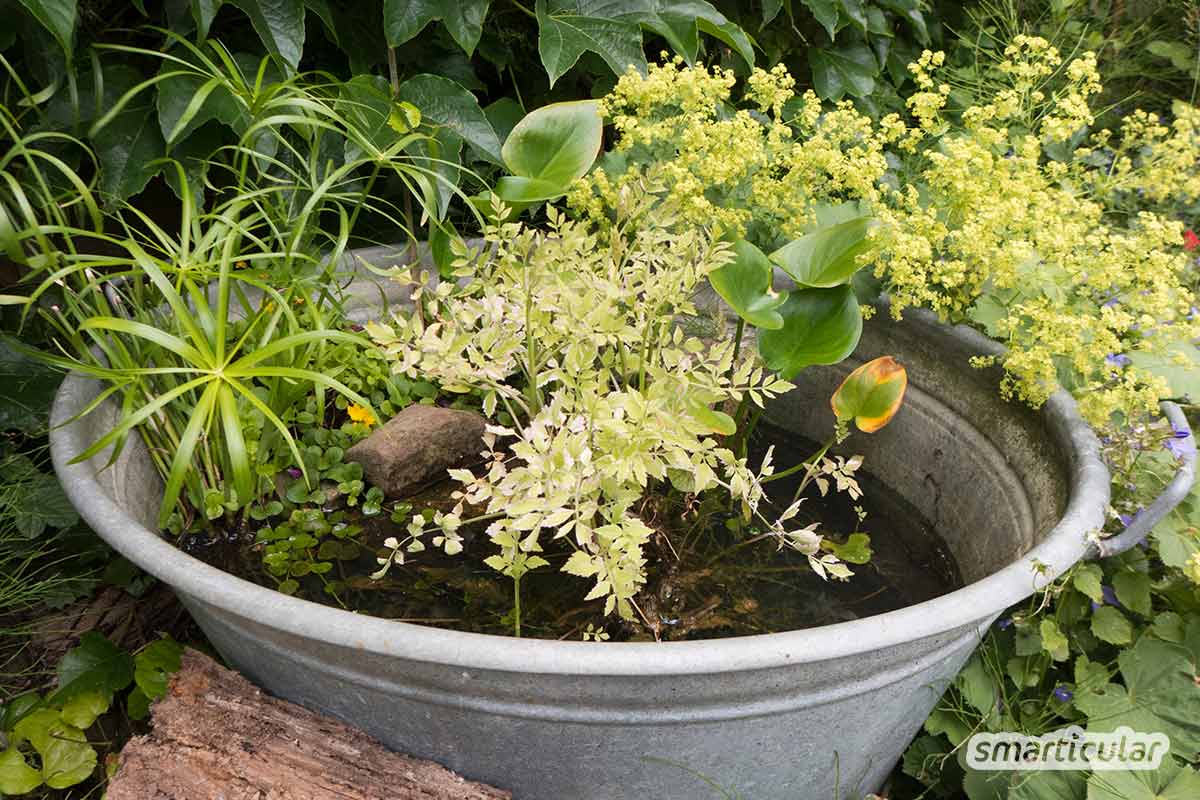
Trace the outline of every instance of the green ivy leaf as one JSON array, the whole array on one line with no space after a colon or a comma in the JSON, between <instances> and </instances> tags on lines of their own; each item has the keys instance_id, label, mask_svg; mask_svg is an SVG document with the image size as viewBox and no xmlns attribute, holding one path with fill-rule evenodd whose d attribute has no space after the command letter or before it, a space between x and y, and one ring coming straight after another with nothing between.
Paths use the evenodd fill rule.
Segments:
<instances>
[{"instance_id":1,"label":"green ivy leaf","mask_svg":"<svg viewBox=\"0 0 1200 800\"><path fill-rule=\"evenodd\" d=\"M73 56L74 46L74 33L78 12L78 0L19 0L34 18L54 36L69 59Z\"/></svg>"},{"instance_id":2,"label":"green ivy leaf","mask_svg":"<svg viewBox=\"0 0 1200 800\"><path fill-rule=\"evenodd\" d=\"M29 765L18 748L14 745L0 753L0 795L7 795L20 796L31 792L42 784L42 777L40 772Z\"/></svg>"},{"instance_id":3,"label":"green ivy leaf","mask_svg":"<svg viewBox=\"0 0 1200 800\"><path fill-rule=\"evenodd\" d=\"M53 472L43 472L26 454L14 453L0 454L0 484L8 487L10 491L0 492L0 508L18 533L31 539L42 535L47 528L65 529L78 522L78 516L67 499Z\"/></svg>"},{"instance_id":4,"label":"green ivy leaf","mask_svg":"<svg viewBox=\"0 0 1200 800\"><path fill-rule=\"evenodd\" d=\"M1055 621L1050 619L1043 619L1040 624L1039 629L1043 649L1048 653L1054 661L1065 661L1069 656L1069 642Z\"/></svg>"},{"instance_id":5,"label":"green ivy leaf","mask_svg":"<svg viewBox=\"0 0 1200 800\"><path fill-rule=\"evenodd\" d=\"M846 283L859 268L858 258L872 249L875 243L867 235L875 223L872 218L862 217L834 225L821 227L817 230L791 242L771 254L771 260L778 264L801 286L827 288Z\"/></svg>"},{"instance_id":6,"label":"green ivy leaf","mask_svg":"<svg viewBox=\"0 0 1200 800\"><path fill-rule=\"evenodd\" d=\"M538 50L551 86L576 63L584 52L594 52L606 62L615 74L621 75L631 66L645 73L646 65L642 45L642 34L638 22L628 16L632 6L629 0L537 0L536 14L539 27Z\"/></svg>"},{"instance_id":7,"label":"green ivy leaf","mask_svg":"<svg viewBox=\"0 0 1200 800\"><path fill-rule=\"evenodd\" d=\"M706 0L645 0L645 10L633 16L642 26L662 36L675 51L684 57L689 64L696 61L699 49L699 32L707 33L722 41L737 53L750 68L754 65L753 45L746 33L738 26L730 21Z\"/></svg>"},{"instance_id":8,"label":"green ivy leaf","mask_svg":"<svg viewBox=\"0 0 1200 800\"><path fill-rule=\"evenodd\" d=\"M1133 629L1131 624L1124 614L1114 607L1110 606L1102 606L1095 611L1092 618L1091 627L1092 632L1101 640L1115 645L1123 645L1128 644L1132 641Z\"/></svg>"},{"instance_id":9,"label":"green ivy leaf","mask_svg":"<svg viewBox=\"0 0 1200 800\"><path fill-rule=\"evenodd\" d=\"M101 691L92 691L75 695L62 705L60 713L62 720L69 725L82 730L88 728L98 717L109 709L111 702L111 695Z\"/></svg>"},{"instance_id":10,"label":"green ivy leaf","mask_svg":"<svg viewBox=\"0 0 1200 800\"><path fill-rule=\"evenodd\" d=\"M779 311L784 321L783 328L776 330L763 330L759 337L759 349L768 367L776 371L785 379L789 379L806 366L837 363L849 355L857 345L862 331L862 317L857 299L850 287L844 285L835 288L801 289L790 292L786 301Z\"/></svg>"},{"instance_id":11,"label":"green ivy leaf","mask_svg":"<svg viewBox=\"0 0 1200 800\"><path fill-rule=\"evenodd\" d=\"M162 168L160 160L166 152L166 144L160 129L157 112L150 93L143 91L102 128L92 133L92 144L101 166L100 189L108 202L117 203L139 193ZM120 66L105 70L105 103L108 108L141 79L132 68Z\"/></svg>"},{"instance_id":12,"label":"green ivy leaf","mask_svg":"<svg viewBox=\"0 0 1200 800\"><path fill-rule=\"evenodd\" d=\"M180 669L183 649L181 645L169 637L163 637L149 644L134 657L134 680L138 688L151 700L159 699L166 694L168 683L171 675Z\"/></svg>"},{"instance_id":13,"label":"green ivy leaf","mask_svg":"<svg viewBox=\"0 0 1200 800\"><path fill-rule=\"evenodd\" d=\"M200 42L207 38L212 22L218 12L223 0L190 0L192 13L197 29L197 37Z\"/></svg>"},{"instance_id":14,"label":"green ivy leaf","mask_svg":"<svg viewBox=\"0 0 1200 800\"><path fill-rule=\"evenodd\" d=\"M1077 566L1072 576L1072 583L1075 589L1079 591L1098 604L1104 601L1102 586L1103 573L1099 565L1090 563Z\"/></svg>"},{"instance_id":15,"label":"green ivy leaf","mask_svg":"<svg viewBox=\"0 0 1200 800\"><path fill-rule=\"evenodd\" d=\"M7 336L0 335L0 430L17 430L27 433L38 433L47 423L48 410L63 376L60 372L30 357L27 353L31 348Z\"/></svg>"},{"instance_id":16,"label":"green ivy leaf","mask_svg":"<svg viewBox=\"0 0 1200 800\"><path fill-rule=\"evenodd\" d=\"M772 288L773 267L763 252L744 239L733 243L734 260L708 274L708 279L713 288L736 313L752 325L764 329L778 329L783 327L783 319L777 309L787 301L787 293L777 293Z\"/></svg>"},{"instance_id":17,"label":"green ivy leaf","mask_svg":"<svg viewBox=\"0 0 1200 800\"><path fill-rule=\"evenodd\" d=\"M831 40L835 39L839 17L838 7L840 0L803 0L804 4L809 8L815 18L825 29Z\"/></svg>"},{"instance_id":18,"label":"green ivy leaf","mask_svg":"<svg viewBox=\"0 0 1200 800\"><path fill-rule=\"evenodd\" d=\"M432 74L420 74L406 81L399 87L399 98L416 106L425 120L449 129L497 164L501 163L501 144L490 122L472 93L453 80Z\"/></svg>"},{"instance_id":19,"label":"green ivy leaf","mask_svg":"<svg viewBox=\"0 0 1200 800\"><path fill-rule=\"evenodd\" d=\"M879 73L878 63L869 48L861 44L852 44L834 49L814 48L808 52L816 92L825 100L840 100L846 93L859 98L869 96L874 90L876 77Z\"/></svg>"},{"instance_id":20,"label":"green ivy leaf","mask_svg":"<svg viewBox=\"0 0 1200 800\"><path fill-rule=\"evenodd\" d=\"M588 100L549 104L528 114L514 127L501 149L503 161L513 175L503 177L497 182L496 194L509 203L538 202L561 196L576 179L584 175L592 165L600 150L603 125L597 102Z\"/></svg>"},{"instance_id":21,"label":"green ivy leaf","mask_svg":"<svg viewBox=\"0 0 1200 800\"><path fill-rule=\"evenodd\" d=\"M15 726L12 736L19 741L27 739L41 758L41 776L44 783L51 788L62 789L75 785L90 776L97 763L97 751L87 742L84 731L63 721L57 711L43 708L28 715Z\"/></svg>"},{"instance_id":22,"label":"green ivy leaf","mask_svg":"<svg viewBox=\"0 0 1200 800\"><path fill-rule=\"evenodd\" d=\"M1145 572L1122 570L1113 577L1113 587L1119 602L1131 611L1147 616L1151 614L1151 580Z\"/></svg>"},{"instance_id":23,"label":"green ivy leaf","mask_svg":"<svg viewBox=\"0 0 1200 800\"><path fill-rule=\"evenodd\" d=\"M133 679L133 661L129 654L115 645L99 632L90 631L81 637L79 645L67 652L57 666L58 688L47 700L53 704L62 704L78 694L95 691L99 691L110 695L125 688Z\"/></svg>"},{"instance_id":24,"label":"green ivy leaf","mask_svg":"<svg viewBox=\"0 0 1200 800\"><path fill-rule=\"evenodd\" d=\"M384 29L388 44L393 47L401 45L417 36L430 22L441 21L456 42L468 56L472 55L480 39L490 0L385 0L383 5Z\"/></svg>"},{"instance_id":25,"label":"green ivy leaf","mask_svg":"<svg viewBox=\"0 0 1200 800\"><path fill-rule=\"evenodd\" d=\"M979 654L975 654L955 679L955 684L965 701L978 712L986 717L994 713L997 701L998 690L994 679Z\"/></svg>"},{"instance_id":26,"label":"green ivy leaf","mask_svg":"<svg viewBox=\"0 0 1200 800\"><path fill-rule=\"evenodd\" d=\"M290 75L297 70L303 51L305 39L305 5L303 0L227 0L246 13L259 37L268 51L277 58Z\"/></svg>"}]
</instances>

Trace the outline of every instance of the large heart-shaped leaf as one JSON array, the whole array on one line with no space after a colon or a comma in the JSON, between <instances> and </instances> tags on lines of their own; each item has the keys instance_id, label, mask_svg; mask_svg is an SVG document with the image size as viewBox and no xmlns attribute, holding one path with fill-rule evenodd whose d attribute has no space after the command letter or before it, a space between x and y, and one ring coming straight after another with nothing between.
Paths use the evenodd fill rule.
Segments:
<instances>
[{"instance_id":1,"label":"large heart-shaped leaf","mask_svg":"<svg viewBox=\"0 0 1200 800\"><path fill-rule=\"evenodd\" d=\"M305 37L305 5L303 0L228 0L231 4L236 6L246 13L263 44L291 72L296 72L303 52Z\"/></svg>"},{"instance_id":2,"label":"large heart-shaped leaf","mask_svg":"<svg viewBox=\"0 0 1200 800\"><path fill-rule=\"evenodd\" d=\"M572 67L583 53L589 51L598 54L617 75L623 74L631 65L644 72L646 65L642 45L642 33L636 18L629 15L631 10L629 0L537 0L536 14L539 27L538 50L552 85Z\"/></svg>"},{"instance_id":3,"label":"large heart-shaped leaf","mask_svg":"<svg viewBox=\"0 0 1200 800\"><path fill-rule=\"evenodd\" d=\"M875 221L868 217L861 217L839 224L826 226L793 241L771 254L771 259L782 267L799 285L828 288L846 283L859 268L858 258L873 248L874 243L867 235Z\"/></svg>"},{"instance_id":4,"label":"large heart-shaped leaf","mask_svg":"<svg viewBox=\"0 0 1200 800\"><path fill-rule=\"evenodd\" d=\"M32 16L55 37L69 58L73 53L74 32L77 16L77 0L20 0ZM6 25L12 24L10 20Z\"/></svg>"},{"instance_id":5,"label":"large heart-shaped leaf","mask_svg":"<svg viewBox=\"0 0 1200 800\"><path fill-rule=\"evenodd\" d=\"M395 47L411 40L433 21L442 21L456 42L468 55L472 55L481 35L490 0L385 0L383 7L384 29L388 44Z\"/></svg>"},{"instance_id":6,"label":"large heart-shaped leaf","mask_svg":"<svg viewBox=\"0 0 1200 800\"><path fill-rule=\"evenodd\" d=\"M490 122L473 94L455 81L437 75L422 74L405 81L399 88L399 98L416 106L426 121L445 127L470 144L497 164L501 163L501 147L500 142Z\"/></svg>"},{"instance_id":7,"label":"large heart-shaped leaf","mask_svg":"<svg viewBox=\"0 0 1200 800\"><path fill-rule=\"evenodd\" d=\"M512 130L501 150L503 161L511 173L497 183L496 193L507 202L533 202L552 199L565 193L571 184L589 170L600 150L603 124L596 101L586 100L551 104L538 109L525 116Z\"/></svg>"},{"instance_id":8,"label":"large heart-shaped leaf","mask_svg":"<svg viewBox=\"0 0 1200 800\"><path fill-rule=\"evenodd\" d=\"M787 300L779 310L785 324L779 330L763 330L759 336L759 348L766 364L787 380L806 366L837 363L849 355L857 345L862 331L862 318L857 299L850 287L844 285L833 288L805 288L790 292Z\"/></svg>"},{"instance_id":9,"label":"large heart-shaped leaf","mask_svg":"<svg viewBox=\"0 0 1200 800\"><path fill-rule=\"evenodd\" d=\"M866 97L874 91L876 77L879 73L878 63L873 53L864 44L852 44L832 49L814 48L809 51L809 59L816 91L824 100L837 100L848 94L857 97Z\"/></svg>"},{"instance_id":10,"label":"large heart-shaped leaf","mask_svg":"<svg viewBox=\"0 0 1200 800\"><path fill-rule=\"evenodd\" d=\"M733 245L735 260L709 273L708 278L715 291L723 298L736 313L752 325L764 329L778 329L783 327L783 318L777 310L787 299L787 294L775 292L772 288L773 267L764 253L752 244L744 240L740 240Z\"/></svg>"},{"instance_id":11,"label":"large heart-shaped leaf","mask_svg":"<svg viewBox=\"0 0 1200 800\"><path fill-rule=\"evenodd\" d=\"M753 44L745 32L705 0L646 0L646 10L635 14L634 18L646 28L660 35L690 64L698 57L700 31L707 33L729 45L750 67L754 65Z\"/></svg>"}]
</instances>

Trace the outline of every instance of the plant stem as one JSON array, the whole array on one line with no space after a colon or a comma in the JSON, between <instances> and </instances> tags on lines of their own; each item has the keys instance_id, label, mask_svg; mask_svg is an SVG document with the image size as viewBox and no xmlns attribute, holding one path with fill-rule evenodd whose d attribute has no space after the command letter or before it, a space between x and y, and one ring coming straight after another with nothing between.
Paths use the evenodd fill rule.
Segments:
<instances>
[{"instance_id":1,"label":"plant stem","mask_svg":"<svg viewBox=\"0 0 1200 800\"><path fill-rule=\"evenodd\" d=\"M828 441L815 453L807 459L781 472L776 473L761 479L760 483L766 483L787 477L797 472L810 466L826 454L829 449L836 441L836 435ZM806 485L806 481L802 486Z\"/></svg>"},{"instance_id":2,"label":"plant stem","mask_svg":"<svg viewBox=\"0 0 1200 800\"><path fill-rule=\"evenodd\" d=\"M520 577L514 577L514 629L516 638L521 638L521 606Z\"/></svg>"},{"instance_id":3,"label":"plant stem","mask_svg":"<svg viewBox=\"0 0 1200 800\"><path fill-rule=\"evenodd\" d=\"M399 74L395 51L395 48L389 47L387 49L389 73L391 91L393 100L399 96Z\"/></svg>"}]
</instances>

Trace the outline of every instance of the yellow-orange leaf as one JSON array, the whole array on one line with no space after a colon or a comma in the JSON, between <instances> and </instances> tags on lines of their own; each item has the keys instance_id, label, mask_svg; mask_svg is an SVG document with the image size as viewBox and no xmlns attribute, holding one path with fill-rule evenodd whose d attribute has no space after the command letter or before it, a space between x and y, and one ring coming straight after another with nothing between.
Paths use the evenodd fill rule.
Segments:
<instances>
[{"instance_id":1,"label":"yellow-orange leaf","mask_svg":"<svg viewBox=\"0 0 1200 800\"><path fill-rule=\"evenodd\" d=\"M907 384L906 370L890 356L882 356L866 363L852 371L832 395L831 406L838 419L844 421L852 420L862 432L875 432L888 424L898 411L902 403Z\"/></svg>"}]
</instances>

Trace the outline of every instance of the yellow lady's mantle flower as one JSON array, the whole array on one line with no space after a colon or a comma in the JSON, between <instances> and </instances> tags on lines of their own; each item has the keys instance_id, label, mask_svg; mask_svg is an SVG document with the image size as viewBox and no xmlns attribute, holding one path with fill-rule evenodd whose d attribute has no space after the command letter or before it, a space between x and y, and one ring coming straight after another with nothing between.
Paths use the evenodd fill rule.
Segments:
<instances>
[{"instance_id":1,"label":"yellow lady's mantle flower","mask_svg":"<svg viewBox=\"0 0 1200 800\"><path fill-rule=\"evenodd\" d=\"M352 421L370 427L376 424L376 419L370 410L355 404L350 404L347 409L347 413Z\"/></svg>"}]
</instances>

